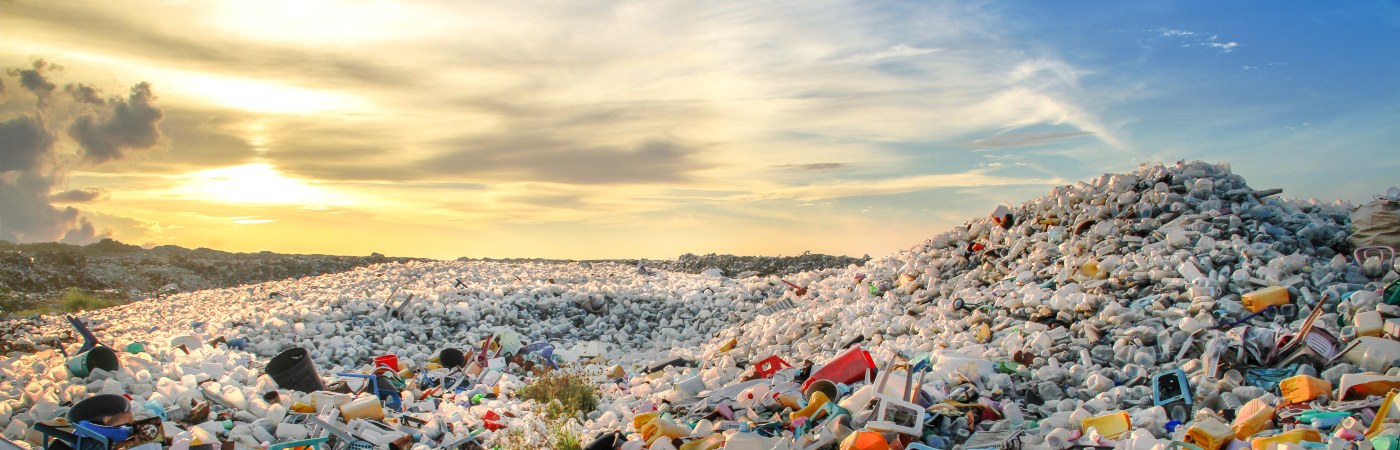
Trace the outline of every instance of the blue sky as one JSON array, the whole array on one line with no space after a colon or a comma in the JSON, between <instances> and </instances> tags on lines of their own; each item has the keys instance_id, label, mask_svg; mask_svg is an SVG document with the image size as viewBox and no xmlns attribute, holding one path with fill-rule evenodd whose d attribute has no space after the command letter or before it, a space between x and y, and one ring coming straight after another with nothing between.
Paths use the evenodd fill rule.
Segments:
<instances>
[{"instance_id":1,"label":"blue sky","mask_svg":"<svg viewBox=\"0 0 1400 450\"><path fill-rule=\"evenodd\" d=\"M453 257L669 258L682 253L796 254L805 251L876 256L907 247L1005 203L1020 203L1058 186L1150 163L1197 159L1229 163L1256 188L1283 188L1287 196L1360 202L1399 182L1400 8L1395 2L1297 3L755 1L729 4L649 0L598 2L209 1L53 2L17 0L0 4L0 23L10 45L0 50L0 151L0 239L86 243L105 236L145 245L170 244L231 250Z\"/></svg>"}]
</instances>

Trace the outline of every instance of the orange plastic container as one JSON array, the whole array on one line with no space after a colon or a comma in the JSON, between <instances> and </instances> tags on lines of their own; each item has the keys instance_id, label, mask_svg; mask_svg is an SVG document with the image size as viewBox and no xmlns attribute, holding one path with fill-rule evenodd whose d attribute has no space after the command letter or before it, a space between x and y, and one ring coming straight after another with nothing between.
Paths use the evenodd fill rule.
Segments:
<instances>
[{"instance_id":1,"label":"orange plastic container","mask_svg":"<svg viewBox=\"0 0 1400 450\"><path fill-rule=\"evenodd\" d=\"M1252 312L1259 312L1271 306L1277 306L1289 303L1290 297L1288 290L1280 286L1273 286L1263 289L1243 294L1242 299L1243 305Z\"/></svg>"},{"instance_id":2,"label":"orange plastic container","mask_svg":"<svg viewBox=\"0 0 1400 450\"><path fill-rule=\"evenodd\" d=\"M1235 439L1235 431L1229 426L1215 419L1209 419L1195 423L1188 429L1184 441L1193 444L1200 446L1203 450L1219 450L1226 444Z\"/></svg>"},{"instance_id":3,"label":"orange plastic container","mask_svg":"<svg viewBox=\"0 0 1400 450\"><path fill-rule=\"evenodd\" d=\"M1332 389L1331 385L1327 381L1317 378L1305 375L1298 375L1281 381L1279 387L1282 395L1290 404L1303 403L1311 401L1319 397L1330 393Z\"/></svg>"},{"instance_id":4,"label":"orange plastic container","mask_svg":"<svg viewBox=\"0 0 1400 450\"><path fill-rule=\"evenodd\" d=\"M1236 417L1232 425L1236 439L1245 440L1270 427L1270 423L1275 415L1276 409L1261 400L1256 398L1246 403L1236 411Z\"/></svg>"}]
</instances>

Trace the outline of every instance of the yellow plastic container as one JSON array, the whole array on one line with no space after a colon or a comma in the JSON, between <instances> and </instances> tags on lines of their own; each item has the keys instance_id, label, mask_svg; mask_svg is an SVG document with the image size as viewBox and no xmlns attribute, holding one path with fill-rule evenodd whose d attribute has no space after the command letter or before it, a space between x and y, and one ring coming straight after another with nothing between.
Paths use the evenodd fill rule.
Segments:
<instances>
[{"instance_id":1,"label":"yellow plastic container","mask_svg":"<svg viewBox=\"0 0 1400 450\"><path fill-rule=\"evenodd\" d=\"M1232 425L1236 439L1243 440L1247 439L1270 427L1270 423L1275 415L1276 409L1261 400L1256 398L1246 403L1236 411L1236 417Z\"/></svg>"},{"instance_id":2,"label":"yellow plastic container","mask_svg":"<svg viewBox=\"0 0 1400 450\"><path fill-rule=\"evenodd\" d=\"M1280 286L1273 286L1263 289L1243 294L1242 299L1243 305L1252 312L1259 312L1271 306L1279 306L1289 303L1290 297L1288 290Z\"/></svg>"},{"instance_id":3,"label":"yellow plastic container","mask_svg":"<svg viewBox=\"0 0 1400 450\"><path fill-rule=\"evenodd\" d=\"M632 422L634 430L641 432L642 428L649 422L657 417L660 414L653 412L649 412L635 415Z\"/></svg>"},{"instance_id":4,"label":"yellow plastic container","mask_svg":"<svg viewBox=\"0 0 1400 450\"><path fill-rule=\"evenodd\" d=\"M1279 387L1282 395L1287 402L1292 404L1309 402L1323 395L1330 393L1332 388L1329 382L1321 379L1305 375L1298 375L1281 381Z\"/></svg>"},{"instance_id":5,"label":"yellow plastic container","mask_svg":"<svg viewBox=\"0 0 1400 450\"><path fill-rule=\"evenodd\" d=\"M1229 426L1213 418L1197 422L1188 429L1184 441L1199 446L1204 450L1218 450L1235 438L1236 432Z\"/></svg>"},{"instance_id":6,"label":"yellow plastic container","mask_svg":"<svg viewBox=\"0 0 1400 450\"><path fill-rule=\"evenodd\" d=\"M1298 444L1303 441L1318 442L1322 442L1322 436L1320 432L1314 429L1306 428L1299 428L1273 436L1262 438L1256 438L1251 441L1251 446L1252 450L1268 450L1269 446L1278 444L1287 443Z\"/></svg>"},{"instance_id":7,"label":"yellow plastic container","mask_svg":"<svg viewBox=\"0 0 1400 450\"><path fill-rule=\"evenodd\" d=\"M1100 435L1108 439L1115 439L1132 429L1131 420L1128 413L1120 411L1105 414L1085 419L1081 423L1081 431L1087 433L1090 428L1096 429Z\"/></svg>"},{"instance_id":8,"label":"yellow plastic container","mask_svg":"<svg viewBox=\"0 0 1400 450\"><path fill-rule=\"evenodd\" d=\"M1384 320L1381 314L1377 311L1368 311L1359 313L1354 316L1354 325L1357 336L1368 336L1377 337L1382 334L1384 326Z\"/></svg>"},{"instance_id":9,"label":"yellow plastic container","mask_svg":"<svg viewBox=\"0 0 1400 450\"><path fill-rule=\"evenodd\" d=\"M807 405L807 406L790 414L790 420L794 420L800 417L810 417L814 414L827 403L829 402L829 399L823 391L816 391L812 393Z\"/></svg>"},{"instance_id":10,"label":"yellow plastic container","mask_svg":"<svg viewBox=\"0 0 1400 450\"><path fill-rule=\"evenodd\" d=\"M684 437L690 434L691 430L687 427L680 425L669 419L657 416L642 426L640 430L649 447L658 440L664 438L671 439Z\"/></svg>"}]
</instances>

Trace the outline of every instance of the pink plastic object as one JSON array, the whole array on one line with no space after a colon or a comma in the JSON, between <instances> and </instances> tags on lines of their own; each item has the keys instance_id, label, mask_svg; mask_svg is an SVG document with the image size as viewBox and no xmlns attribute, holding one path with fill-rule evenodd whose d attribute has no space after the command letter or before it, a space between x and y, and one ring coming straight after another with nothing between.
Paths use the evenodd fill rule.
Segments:
<instances>
[{"instance_id":1,"label":"pink plastic object","mask_svg":"<svg viewBox=\"0 0 1400 450\"><path fill-rule=\"evenodd\" d=\"M804 393L808 386L818 380L828 380L834 383L850 384L865 378L868 371L873 372L876 368L873 358L869 352L865 351L856 345L837 356L831 361L811 374L801 387Z\"/></svg>"}]
</instances>

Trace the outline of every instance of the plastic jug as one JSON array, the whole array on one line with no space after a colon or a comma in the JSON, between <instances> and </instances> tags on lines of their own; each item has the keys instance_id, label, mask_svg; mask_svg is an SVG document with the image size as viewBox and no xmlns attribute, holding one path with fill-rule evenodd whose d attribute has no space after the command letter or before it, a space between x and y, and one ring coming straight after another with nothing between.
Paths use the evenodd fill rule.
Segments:
<instances>
[{"instance_id":1,"label":"plastic jug","mask_svg":"<svg viewBox=\"0 0 1400 450\"><path fill-rule=\"evenodd\" d=\"M1184 442L1191 443L1199 446L1204 450L1218 450L1226 444L1235 438L1235 434L1234 429L1219 421L1212 418L1197 422L1188 429Z\"/></svg>"},{"instance_id":2,"label":"plastic jug","mask_svg":"<svg viewBox=\"0 0 1400 450\"><path fill-rule=\"evenodd\" d=\"M649 447L658 440L664 438L671 439L684 437L689 435L691 431L688 427L682 426L667 418L661 417L656 417L643 426L640 430Z\"/></svg>"},{"instance_id":3,"label":"plastic jug","mask_svg":"<svg viewBox=\"0 0 1400 450\"><path fill-rule=\"evenodd\" d=\"M1277 410L1260 399L1256 398L1246 403L1236 411L1236 417L1232 425L1236 439L1245 440L1268 428Z\"/></svg>"},{"instance_id":4,"label":"plastic jug","mask_svg":"<svg viewBox=\"0 0 1400 450\"><path fill-rule=\"evenodd\" d=\"M1384 327L1384 320L1381 314L1377 311L1375 310L1358 313L1354 317L1354 323L1355 331L1357 336L1371 336L1373 337L1381 335Z\"/></svg>"},{"instance_id":5,"label":"plastic jug","mask_svg":"<svg viewBox=\"0 0 1400 450\"><path fill-rule=\"evenodd\" d=\"M1273 286L1243 294L1241 299L1244 306L1252 312L1259 312L1271 306L1283 305L1289 303L1290 297L1288 290L1280 286Z\"/></svg>"},{"instance_id":6,"label":"plastic jug","mask_svg":"<svg viewBox=\"0 0 1400 450\"><path fill-rule=\"evenodd\" d=\"M632 422L633 429L640 432L647 423L659 416L659 414L655 412L649 412L635 415Z\"/></svg>"},{"instance_id":7,"label":"plastic jug","mask_svg":"<svg viewBox=\"0 0 1400 450\"><path fill-rule=\"evenodd\" d=\"M1390 368L1393 362L1400 358L1400 341L1376 337L1359 337L1345 352L1344 356L1347 361L1358 366L1363 370L1384 373Z\"/></svg>"},{"instance_id":8,"label":"plastic jug","mask_svg":"<svg viewBox=\"0 0 1400 450\"><path fill-rule=\"evenodd\" d=\"M1086 419L1081 422L1081 431L1086 434L1090 428L1096 429L1099 434L1109 439L1116 439L1123 434L1131 430L1132 427L1129 415L1125 412L1119 411L1104 414Z\"/></svg>"},{"instance_id":9,"label":"plastic jug","mask_svg":"<svg viewBox=\"0 0 1400 450\"><path fill-rule=\"evenodd\" d=\"M356 418L367 419L382 420L385 416L382 404L377 396L367 395L352 400L341 407L341 416L347 422Z\"/></svg>"},{"instance_id":10,"label":"plastic jug","mask_svg":"<svg viewBox=\"0 0 1400 450\"><path fill-rule=\"evenodd\" d=\"M1279 387L1283 397L1291 404L1308 402L1327 394L1332 390L1331 384L1326 381L1318 378L1305 375L1299 375L1280 381Z\"/></svg>"},{"instance_id":11,"label":"plastic jug","mask_svg":"<svg viewBox=\"0 0 1400 450\"><path fill-rule=\"evenodd\" d=\"M1251 441L1251 446L1252 450L1268 450L1269 446L1286 443L1294 444L1298 444L1304 441L1317 442L1321 442L1322 438L1321 434L1318 430L1309 428L1298 428L1296 429L1273 436L1262 438L1256 438Z\"/></svg>"}]
</instances>

